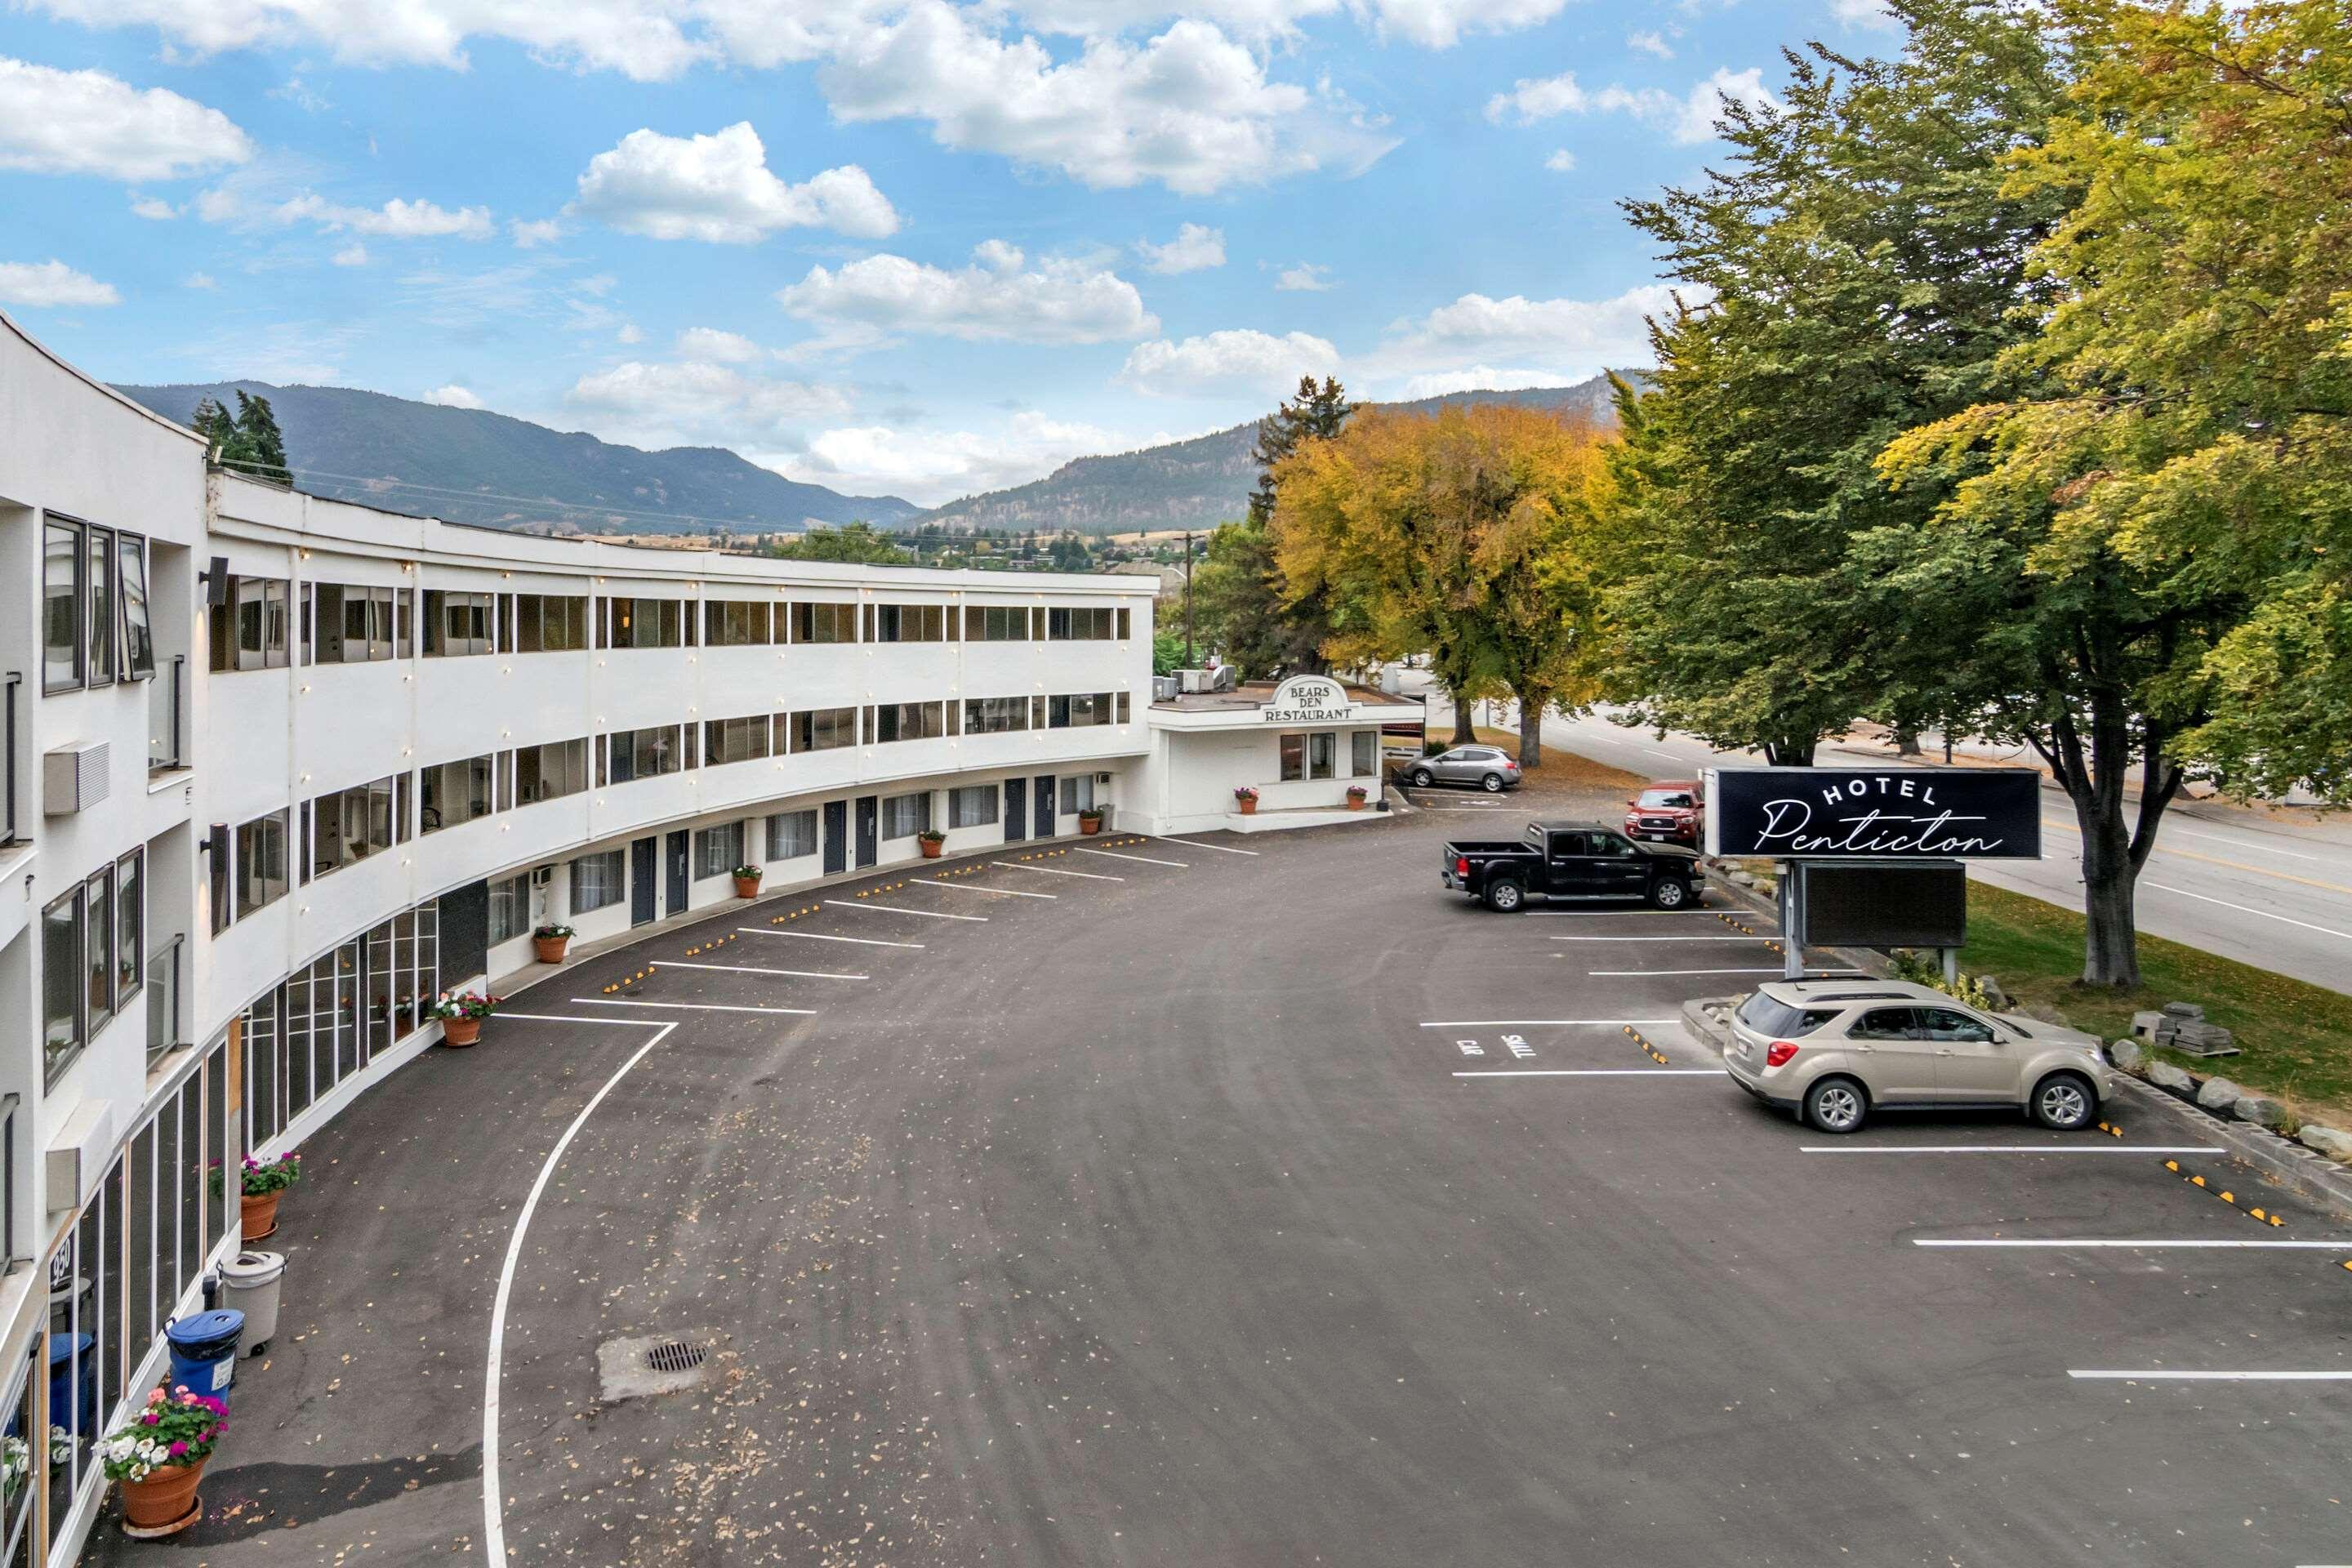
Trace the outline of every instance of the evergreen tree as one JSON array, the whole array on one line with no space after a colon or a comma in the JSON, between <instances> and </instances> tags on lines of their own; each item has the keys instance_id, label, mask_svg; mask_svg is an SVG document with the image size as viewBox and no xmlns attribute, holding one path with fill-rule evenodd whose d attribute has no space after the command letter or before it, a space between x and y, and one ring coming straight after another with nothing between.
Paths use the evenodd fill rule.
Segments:
<instances>
[{"instance_id":1,"label":"evergreen tree","mask_svg":"<svg viewBox=\"0 0 2352 1568\"><path fill-rule=\"evenodd\" d=\"M268 398L257 395L249 396L240 389L236 394L238 405L232 450L224 454L224 462L235 458L237 472L289 486L292 482L283 439Z\"/></svg>"},{"instance_id":2,"label":"evergreen tree","mask_svg":"<svg viewBox=\"0 0 2352 1568\"><path fill-rule=\"evenodd\" d=\"M1347 401L1341 384L1328 375L1318 388L1312 377L1301 377L1297 396L1281 404L1276 413L1259 422L1256 441L1249 456L1261 470L1248 504L1248 521L1263 528L1273 516L1276 490L1275 468L1307 440L1336 437L1360 405Z\"/></svg>"}]
</instances>

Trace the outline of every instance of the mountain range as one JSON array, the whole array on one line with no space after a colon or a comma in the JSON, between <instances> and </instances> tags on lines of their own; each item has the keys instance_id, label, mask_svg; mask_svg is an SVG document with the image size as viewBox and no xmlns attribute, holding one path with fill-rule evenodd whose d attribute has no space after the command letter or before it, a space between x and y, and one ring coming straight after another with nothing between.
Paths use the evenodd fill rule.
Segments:
<instances>
[{"instance_id":1,"label":"mountain range","mask_svg":"<svg viewBox=\"0 0 2352 1568\"><path fill-rule=\"evenodd\" d=\"M556 430L491 412L424 403L357 389L239 382L205 384L123 385L116 389L171 419L187 424L200 400L207 396L233 409L237 390L269 398L299 486L306 492L457 522L541 531L625 532L784 531L860 520L895 525L919 510L899 497L855 497L786 478L721 447L679 447L650 451Z\"/></svg>"}]
</instances>

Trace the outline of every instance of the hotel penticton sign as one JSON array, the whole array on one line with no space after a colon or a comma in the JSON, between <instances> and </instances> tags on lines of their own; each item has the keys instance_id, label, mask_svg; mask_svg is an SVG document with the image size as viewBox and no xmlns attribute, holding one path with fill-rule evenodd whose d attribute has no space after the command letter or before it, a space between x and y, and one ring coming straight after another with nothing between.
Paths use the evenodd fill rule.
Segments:
<instances>
[{"instance_id":1,"label":"hotel penticton sign","mask_svg":"<svg viewBox=\"0 0 2352 1568\"><path fill-rule=\"evenodd\" d=\"M1727 768L1709 771L1706 793L1706 851L1709 855L1799 859L2037 859L2041 858L2041 776L2023 769L1913 768L1849 769L1823 768Z\"/></svg>"},{"instance_id":2,"label":"hotel penticton sign","mask_svg":"<svg viewBox=\"0 0 2352 1568\"><path fill-rule=\"evenodd\" d=\"M1262 710L1262 721L1288 725L1300 725L1348 721L1352 704L1344 687L1334 679L1315 675L1299 675L1283 680L1271 694Z\"/></svg>"}]
</instances>

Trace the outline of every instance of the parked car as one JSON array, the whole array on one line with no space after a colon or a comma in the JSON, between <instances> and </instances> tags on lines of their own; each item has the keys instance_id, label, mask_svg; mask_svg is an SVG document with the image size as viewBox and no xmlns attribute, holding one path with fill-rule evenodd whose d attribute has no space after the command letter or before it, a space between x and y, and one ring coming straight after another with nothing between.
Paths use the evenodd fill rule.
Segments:
<instances>
[{"instance_id":1,"label":"parked car","mask_svg":"<svg viewBox=\"0 0 2352 1568\"><path fill-rule=\"evenodd\" d=\"M1643 789L1630 804L1624 821L1624 832L1635 838L1699 847L1704 830L1704 795L1701 782L1690 780L1660 780Z\"/></svg>"},{"instance_id":2,"label":"parked car","mask_svg":"<svg viewBox=\"0 0 2352 1568\"><path fill-rule=\"evenodd\" d=\"M1442 883L1505 913L1517 911L1530 896L1571 900L1642 900L1666 910L1697 905L1697 855L1683 847L1638 843L1598 822L1529 822L1521 840L1466 840L1445 843Z\"/></svg>"},{"instance_id":3,"label":"parked car","mask_svg":"<svg viewBox=\"0 0 2352 1568\"><path fill-rule=\"evenodd\" d=\"M1878 1109L2024 1108L2036 1122L2053 1131L2077 1131L2092 1123L2115 1085L2098 1037L2071 1028L1969 1007L1943 993L1911 982L1845 981L1772 982L1760 986L1735 1013L1724 1062L1735 1082L1761 1101L1789 1110L1823 1133L1853 1133Z\"/></svg>"},{"instance_id":4,"label":"parked car","mask_svg":"<svg viewBox=\"0 0 2352 1568\"><path fill-rule=\"evenodd\" d=\"M1522 782L1518 764L1505 752L1491 745L1463 745L1423 759L1412 765L1405 776L1413 787L1427 788L1438 784L1473 785L1492 794L1517 787Z\"/></svg>"}]
</instances>

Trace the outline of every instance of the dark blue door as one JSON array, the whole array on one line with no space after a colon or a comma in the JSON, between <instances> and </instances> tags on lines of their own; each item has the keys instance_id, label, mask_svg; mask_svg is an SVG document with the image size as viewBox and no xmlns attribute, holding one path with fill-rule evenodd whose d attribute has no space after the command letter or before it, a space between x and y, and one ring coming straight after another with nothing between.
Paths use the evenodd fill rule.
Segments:
<instances>
[{"instance_id":1,"label":"dark blue door","mask_svg":"<svg viewBox=\"0 0 2352 1568\"><path fill-rule=\"evenodd\" d=\"M822 808L823 871L827 875L838 875L847 870L848 832L848 806L845 799L824 802Z\"/></svg>"},{"instance_id":2,"label":"dark blue door","mask_svg":"<svg viewBox=\"0 0 2352 1568\"><path fill-rule=\"evenodd\" d=\"M656 918L658 866L657 843L656 837L648 837L632 841L630 858L631 915L632 925L649 923Z\"/></svg>"},{"instance_id":3,"label":"dark blue door","mask_svg":"<svg viewBox=\"0 0 2352 1568\"><path fill-rule=\"evenodd\" d=\"M1055 781L1054 775L1038 775L1034 785L1035 836L1040 838L1049 838L1055 835L1056 828Z\"/></svg>"},{"instance_id":4,"label":"dark blue door","mask_svg":"<svg viewBox=\"0 0 2352 1568\"><path fill-rule=\"evenodd\" d=\"M856 864L860 869L875 867L878 859L878 796L869 795L857 798L856 804Z\"/></svg>"},{"instance_id":5,"label":"dark blue door","mask_svg":"<svg viewBox=\"0 0 2352 1568\"><path fill-rule=\"evenodd\" d=\"M684 912L688 909L690 869L688 856L689 834L685 830L674 830L668 834L666 854L667 871L666 880L667 900L666 912L673 915Z\"/></svg>"},{"instance_id":6,"label":"dark blue door","mask_svg":"<svg viewBox=\"0 0 2352 1568\"><path fill-rule=\"evenodd\" d=\"M1007 842L1024 840L1028 835L1027 780L1011 777L1003 782L1003 817Z\"/></svg>"}]
</instances>

